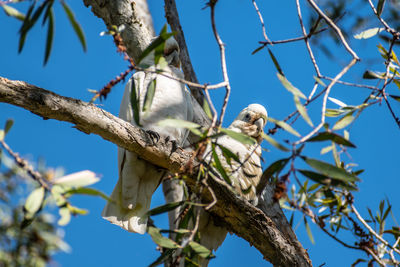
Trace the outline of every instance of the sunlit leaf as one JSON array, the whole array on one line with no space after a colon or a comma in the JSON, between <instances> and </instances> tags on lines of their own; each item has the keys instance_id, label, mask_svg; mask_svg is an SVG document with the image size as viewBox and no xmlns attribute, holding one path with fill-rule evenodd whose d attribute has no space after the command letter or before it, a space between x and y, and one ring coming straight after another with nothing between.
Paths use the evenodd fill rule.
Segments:
<instances>
[{"instance_id":1,"label":"sunlit leaf","mask_svg":"<svg viewBox=\"0 0 400 267\"><path fill-rule=\"evenodd\" d=\"M202 135L201 128L201 126L200 125L193 122L182 120L170 118L169 118L159 121L158 124L158 125L164 127L183 128L188 129L198 136Z\"/></svg>"},{"instance_id":2,"label":"sunlit leaf","mask_svg":"<svg viewBox=\"0 0 400 267\"><path fill-rule=\"evenodd\" d=\"M264 139L269 143L280 150L283 150L281 151L287 152L291 150L289 149L283 145L278 142L270 136L264 133L263 134L263 139Z\"/></svg>"},{"instance_id":3,"label":"sunlit leaf","mask_svg":"<svg viewBox=\"0 0 400 267\"><path fill-rule=\"evenodd\" d=\"M354 35L354 38L357 39L367 39L372 37L376 35L385 29L383 28L376 27L376 28L367 29L367 30L361 32L361 33Z\"/></svg>"},{"instance_id":4,"label":"sunlit leaf","mask_svg":"<svg viewBox=\"0 0 400 267\"><path fill-rule=\"evenodd\" d=\"M105 194L102 192L96 189L92 188L78 187L80 188L75 188L65 191L65 194L71 195L75 194L86 195L94 196L98 196L110 202L115 202Z\"/></svg>"},{"instance_id":5,"label":"sunlit leaf","mask_svg":"<svg viewBox=\"0 0 400 267\"><path fill-rule=\"evenodd\" d=\"M61 3L68 18L75 32L78 37L84 51L86 52L87 49L85 36L83 32L83 30L78 22L75 17L75 16L73 12L70 8L65 1L61 1Z\"/></svg>"},{"instance_id":6,"label":"sunlit leaf","mask_svg":"<svg viewBox=\"0 0 400 267\"><path fill-rule=\"evenodd\" d=\"M328 97L329 100L334 103L340 106L341 107L345 107L348 105L343 102L337 99L332 97Z\"/></svg>"},{"instance_id":7,"label":"sunlit leaf","mask_svg":"<svg viewBox=\"0 0 400 267\"><path fill-rule=\"evenodd\" d=\"M168 238L163 236L160 232L160 229L150 226L148 228L148 232L150 235L153 241L158 245L165 248L178 248L180 247L177 243L172 240Z\"/></svg>"},{"instance_id":8,"label":"sunlit leaf","mask_svg":"<svg viewBox=\"0 0 400 267\"><path fill-rule=\"evenodd\" d=\"M315 243L310 227L307 220L305 216L304 217L304 225L305 225L308 236L312 244L316 244Z\"/></svg>"},{"instance_id":9,"label":"sunlit leaf","mask_svg":"<svg viewBox=\"0 0 400 267\"><path fill-rule=\"evenodd\" d=\"M294 98L295 104L298 111L305 121L312 127L314 126L308 114L306 109L302 104L300 101L299 97L295 95Z\"/></svg>"},{"instance_id":10,"label":"sunlit leaf","mask_svg":"<svg viewBox=\"0 0 400 267\"><path fill-rule=\"evenodd\" d=\"M330 140L336 143L336 144L340 144L346 146L355 148L356 147L354 144L347 140L343 137L337 134L329 132L322 132L311 138L306 141L309 142L314 142L325 141Z\"/></svg>"},{"instance_id":11,"label":"sunlit leaf","mask_svg":"<svg viewBox=\"0 0 400 267\"><path fill-rule=\"evenodd\" d=\"M278 78L284 87L290 92L294 95L304 99L306 99L306 97L299 89L295 87L288 81L286 77L279 73L277 73Z\"/></svg>"},{"instance_id":12,"label":"sunlit leaf","mask_svg":"<svg viewBox=\"0 0 400 267\"><path fill-rule=\"evenodd\" d=\"M70 221L71 217L70 209L69 211L68 207L63 207L59 209L59 215L61 216L59 220L58 221L58 225L63 226L67 225Z\"/></svg>"},{"instance_id":13,"label":"sunlit leaf","mask_svg":"<svg viewBox=\"0 0 400 267\"><path fill-rule=\"evenodd\" d=\"M339 130L347 126L351 123L352 123L355 118L355 117L351 115L354 113L350 112L336 122L332 129L333 130Z\"/></svg>"},{"instance_id":14,"label":"sunlit leaf","mask_svg":"<svg viewBox=\"0 0 400 267\"><path fill-rule=\"evenodd\" d=\"M337 117L343 114L346 111L339 109L326 109L326 111L325 116L330 117Z\"/></svg>"},{"instance_id":15,"label":"sunlit leaf","mask_svg":"<svg viewBox=\"0 0 400 267\"><path fill-rule=\"evenodd\" d=\"M324 87L326 87L326 85L321 79L316 76L313 76L313 77L317 82L319 84Z\"/></svg>"},{"instance_id":16,"label":"sunlit leaf","mask_svg":"<svg viewBox=\"0 0 400 267\"><path fill-rule=\"evenodd\" d=\"M45 190L43 187L39 187L32 191L26 200L24 207L25 212L26 216L25 217L29 219L29 218L33 218L34 215L38 212L42 205L44 198L45 194Z\"/></svg>"},{"instance_id":17,"label":"sunlit leaf","mask_svg":"<svg viewBox=\"0 0 400 267\"><path fill-rule=\"evenodd\" d=\"M78 215L84 215L88 214L88 210L79 208L74 206L69 205L67 206L71 214L72 213L74 215L80 214Z\"/></svg>"},{"instance_id":18,"label":"sunlit leaf","mask_svg":"<svg viewBox=\"0 0 400 267\"><path fill-rule=\"evenodd\" d=\"M332 150L332 146L329 146L322 148L320 152L321 155L323 155L331 151Z\"/></svg>"},{"instance_id":19,"label":"sunlit leaf","mask_svg":"<svg viewBox=\"0 0 400 267\"><path fill-rule=\"evenodd\" d=\"M298 137L302 136L293 128L293 127L286 123L287 122L277 120L270 117L268 117L268 120L282 128L288 132Z\"/></svg>"},{"instance_id":20,"label":"sunlit leaf","mask_svg":"<svg viewBox=\"0 0 400 267\"><path fill-rule=\"evenodd\" d=\"M185 203L185 201L180 201L178 202L174 202L168 203L164 205L154 208L148 211L147 214L148 216L152 216L160 214L167 212L168 212L177 208Z\"/></svg>"},{"instance_id":21,"label":"sunlit leaf","mask_svg":"<svg viewBox=\"0 0 400 267\"><path fill-rule=\"evenodd\" d=\"M223 154L223 155L228 163L229 164L231 165L231 159L233 159L240 164L241 163L239 158L238 155L234 154L232 151L220 144L216 144L221 150Z\"/></svg>"},{"instance_id":22,"label":"sunlit leaf","mask_svg":"<svg viewBox=\"0 0 400 267\"><path fill-rule=\"evenodd\" d=\"M1 6L4 10L7 15L15 18L21 21L24 21L25 17L25 15L13 7L5 4L1 5Z\"/></svg>"},{"instance_id":23,"label":"sunlit leaf","mask_svg":"<svg viewBox=\"0 0 400 267\"><path fill-rule=\"evenodd\" d=\"M322 161L306 157L302 157L302 158L307 164L320 173L333 179L335 179L347 182L355 182L360 180L358 177L350 173L343 169Z\"/></svg>"},{"instance_id":24,"label":"sunlit leaf","mask_svg":"<svg viewBox=\"0 0 400 267\"><path fill-rule=\"evenodd\" d=\"M225 134L238 141L244 144L252 145L256 143L256 140L253 138L247 135L237 132L225 128L221 128L220 131Z\"/></svg>"},{"instance_id":25,"label":"sunlit leaf","mask_svg":"<svg viewBox=\"0 0 400 267\"><path fill-rule=\"evenodd\" d=\"M367 70L368 71L364 72L363 77L365 79L384 79L384 73L379 73Z\"/></svg>"},{"instance_id":26,"label":"sunlit leaf","mask_svg":"<svg viewBox=\"0 0 400 267\"><path fill-rule=\"evenodd\" d=\"M189 242L189 246L193 249L195 253L199 255L199 256L203 258L207 258L207 259L215 257L212 253L213 252L202 245L194 241L190 241L192 242Z\"/></svg>"},{"instance_id":27,"label":"sunlit leaf","mask_svg":"<svg viewBox=\"0 0 400 267\"><path fill-rule=\"evenodd\" d=\"M83 171L82 171L67 175L57 179L54 182L54 184L65 186L76 187L82 187L90 185L95 183L99 181L100 180L93 171L85 170Z\"/></svg>"}]
</instances>

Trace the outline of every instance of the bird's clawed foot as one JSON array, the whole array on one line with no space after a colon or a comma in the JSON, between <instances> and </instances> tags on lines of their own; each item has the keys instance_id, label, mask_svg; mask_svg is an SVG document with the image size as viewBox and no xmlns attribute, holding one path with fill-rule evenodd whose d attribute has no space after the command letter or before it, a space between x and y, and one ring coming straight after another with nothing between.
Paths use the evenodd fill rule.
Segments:
<instances>
[{"instance_id":1,"label":"bird's clawed foot","mask_svg":"<svg viewBox=\"0 0 400 267\"><path fill-rule=\"evenodd\" d=\"M146 132L149 136L149 140L150 139L152 145L154 146L158 143L160 139L160 135L156 132L151 130L146 130Z\"/></svg>"}]
</instances>

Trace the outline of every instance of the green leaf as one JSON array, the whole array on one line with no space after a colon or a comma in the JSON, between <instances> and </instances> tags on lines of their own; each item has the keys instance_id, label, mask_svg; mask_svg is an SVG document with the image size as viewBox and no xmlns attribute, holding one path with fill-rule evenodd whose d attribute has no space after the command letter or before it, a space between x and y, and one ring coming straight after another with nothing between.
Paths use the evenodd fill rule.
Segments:
<instances>
[{"instance_id":1,"label":"green leaf","mask_svg":"<svg viewBox=\"0 0 400 267\"><path fill-rule=\"evenodd\" d=\"M363 78L366 79L384 79L384 73L379 73L368 70L365 73L364 71Z\"/></svg>"},{"instance_id":2,"label":"green leaf","mask_svg":"<svg viewBox=\"0 0 400 267\"><path fill-rule=\"evenodd\" d=\"M25 40L28 32L32 26L33 26L34 22L32 22L30 17L32 13L35 6L36 2L33 2L31 6L29 8L22 25L19 31L20 35L19 43L18 48L18 52L19 54L22 50L24 46Z\"/></svg>"},{"instance_id":3,"label":"green leaf","mask_svg":"<svg viewBox=\"0 0 400 267\"><path fill-rule=\"evenodd\" d=\"M270 49L268 47L268 51L271 58L277 70L280 75L284 76L282 69L279 64L276 58Z\"/></svg>"},{"instance_id":4,"label":"green leaf","mask_svg":"<svg viewBox=\"0 0 400 267\"><path fill-rule=\"evenodd\" d=\"M152 263L147 267L155 267L163 263L167 260L172 258L173 252L176 250L174 249L165 249L162 254Z\"/></svg>"},{"instance_id":5,"label":"green leaf","mask_svg":"<svg viewBox=\"0 0 400 267\"><path fill-rule=\"evenodd\" d=\"M350 112L337 121L333 127L332 130L339 130L347 126L351 123L352 123L355 118L356 117L352 116L353 112Z\"/></svg>"},{"instance_id":6,"label":"green leaf","mask_svg":"<svg viewBox=\"0 0 400 267\"><path fill-rule=\"evenodd\" d=\"M326 109L326 111L325 116L328 117L337 117L343 114L346 111L339 109Z\"/></svg>"},{"instance_id":7,"label":"green leaf","mask_svg":"<svg viewBox=\"0 0 400 267\"><path fill-rule=\"evenodd\" d=\"M67 190L67 191L64 193L69 195L78 194L83 195L98 196L110 202L116 202L110 198L105 194L102 192L96 189L92 188L88 188L80 187L81 188L76 188Z\"/></svg>"},{"instance_id":8,"label":"green leaf","mask_svg":"<svg viewBox=\"0 0 400 267\"><path fill-rule=\"evenodd\" d=\"M15 18L21 21L24 21L25 19L25 15L13 7L12 7L8 5L4 4L0 6L2 6L4 10L7 15Z\"/></svg>"},{"instance_id":9,"label":"green leaf","mask_svg":"<svg viewBox=\"0 0 400 267\"><path fill-rule=\"evenodd\" d=\"M233 159L240 164L241 164L240 160L238 156L239 155L234 154L232 151L220 144L216 144L221 150L223 154L223 155L228 163L229 164L231 165L231 159Z\"/></svg>"},{"instance_id":10,"label":"green leaf","mask_svg":"<svg viewBox=\"0 0 400 267\"><path fill-rule=\"evenodd\" d=\"M43 187L39 187L32 191L28 197L25 203L24 208L25 214L25 218L29 219L32 218L38 212L42 205L45 195L45 190Z\"/></svg>"},{"instance_id":11,"label":"green leaf","mask_svg":"<svg viewBox=\"0 0 400 267\"><path fill-rule=\"evenodd\" d=\"M232 183L229 177L221 163L215 149L215 144L212 144L212 150L213 162L215 166L218 171L218 172L229 185L232 185Z\"/></svg>"},{"instance_id":12,"label":"green leaf","mask_svg":"<svg viewBox=\"0 0 400 267\"><path fill-rule=\"evenodd\" d=\"M379 0L377 7L377 13L379 17L380 17L382 13L384 8L385 0Z\"/></svg>"},{"instance_id":13,"label":"green leaf","mask_svg":"<svg viewBox=\"0 0 400 267\"><path fill-rule=\"evenodd\" d=\"M215 257L212 253L212 251L200 244L194 241L190 241L192 242L189 242L189 246L193 249L195 253L199 255L201 257L207 259Z\"/></svg>"},{"instance_id":14,"label":"green leaf","mask_svg":"<svg viewBox=\"0 0 400 267\"><path fill-rule=\"evenodd\" d=\"M177 208L185 203L185 201L181 201L177 202L173 202L169 203L166 204L152 209L147 212L147 216L152 216L160 214L167 212L168 212Z\"/></svg>"},{"instance_id":15,"label":"green leaf","mask_svg":"<svg viewBox=\"0 0 400 267\"><path fill-rule=\"evenodd\" d=\"M70 205L67 206L71 214L72 213L74 215L80 214L78 215L84 215L88 214L88 210L83 209Z\"/></svg>"},{"instance_id":16,"label":"green leaf","mask_svg":"<svg viewBox=\"0 0 400 267\"><path fill-rule=\"evenodd\" d=\"M350 173L343 169L322 161L306 157L302 157L302 158L307 164L320 173L333 179L334 179L347 182L355 182L360 180L358 177Z\"/></svg>"},{"instance_id":17,"label":"green leaf","mask_svg":"<svg viewBox=\"0 0 400 267\"><path fill-rule=\"evenodd\" d=\"M204 98L203 105L203 109L206 114L210 120L211 119L212 119L213 116L212 113L210 106L207 100L205 99Z\"/></svg>"},{"instance_id":18,"label":"green leaf","mask_svg":"<svg viewBox=\"0 0 400 267\"><path fill-rule=\"evenodd\" d=\"M358 34L354 35L354 38L357 39L367 39L372 37L384 30L384 28L381 28L378 27L374 28L368 29Z\"/></svg>"},{"instance_id":19,"label":"green leaf","mask_svg":"<svg viewBox=\"0 0 400 267\"><path fill-rule=\"evenodd\" d=\"M234 139L244 144L252 145L256 143L256 140L253 138L247 135L237 132L225 128L221 128L220 131L225 134Z\"/></svg>"},{"instance_id":20,"label":"green leaf","mask_svg":"<svg viewBox=\"0 0 400 267\"><path fill-rule=\"evenodd\" d=\"M304 217L304 225L305 225L308 236L312 244L316 244L315 243L310 227L307 220L305 216Z\"/></svg>"},{"instance_id":21,"label":"green leaf","mask_svg":"<svg viewBox=\"0 0 400 267\"><path fill-rule=\"evenodd\" d=\"M70 187L77 187L75 188L84 187L93 184L99 181L100 180L96 175L95 173L88 170L84 170L84 171L77 172L69 175L64 176L55 180L54 184Z\"/></svg>"},{"instance_id":22,"label":"green leaf","mask_svg":"<svg viewBox=\"0 0 400 267\"><path fill-rule=\"evenodd\" d=\"M63 226L67 225L70 221L71 217L70 209L69 211L68 207L63 207L59 209L59 214L61 217L58 221L58 225Z\"/></svg>"},{"instance_id":23,"label":"green leaf","mask_svg":"<svg viewBox=\"0 0 400 267\"><path fill-rule=\"evenodd\" d=\"M145 97L143 106L142 111L144 112L149 111L152 104L154 98L156 87L156 79L155 79L151 81L148 86L147 89Z\"/></svg>"},{"instance_id":24,"label":"green leaf","mask_svg":"<svg viewBox=\"0 0 400 267\"><path fill-rule=\"evenodd\" d=\"M262 178L264 180L269 180L272 176L273 174L278 173L285 167L288 162L289 162L290 158L283 158L285 159L281 159L274 162L269 166L267 168L263 173Z\"/></svg>"},{"instance_id":25,"label":"green leaf","mask_svg":"<svg viewBox=\"0 0 400 267\"><path fill-rule=\"evenodd\" d=\"M265 45L263 45L257 48L253 51L252 51L251 55L254 55L255 54L264 48L265 48Z\"/></svg>"},{"instance_id":26,"label":"green leaf","mask_svg":"<svg viewBox=\"0 0 400 267\"><path fill-rule=\"evenodd\" d=\"M48 28L47 35L45 53L44 64L45 66L49 58L52 48L54 33L54 17L53 8L50 8L48 12Z\"/></svg>"},{"instance_id":27,"label":"green leaf","mask_svg":"<svg viewBox=\"0 0 400 267\"><path fill-rule=\"evenodd\" d=\"M279 73L277 73L278 78L284 87L295 96L297 96L304 99L307 99L305 95L297 88L292 85L287 79L286 77Z\"/></svg>"},{"instance_id":28,"label":"green leaf","mask_svg":"<svg viewBox=\"0 0 400 267\"><path fill-rule=\"evenodd\" d=\"M332 180L332 179L326 176L312 171L299 169L298 170L301 174L317 183L325 185L330 185Z\"/></svg>"},{"instance_id":29,"label":"green leaf","mask_svg":"<svg viewBox=\"0 0 400 267\"><path fill-rule=\"evenodd\" d=\"M313 77L317 82L319 84L324 87L326 87L326 85L321 79L316 76L313 76Z\"/></svg>"},{"instance_id":30,"label":"green leaf","mask_svg":"<svg viewBox=\"0 0 400 267\"><path fill-rule=\"evenodd\" d=\"M400 96L390 95L389 96L394 99L395 99L395 100L400 102Z\"/></svg>"},{"instance_id":31,"label":"green leaf","mask_svg":"<svg viewBox=\"0 0 400 267\"><path fill-rule=\"evenodd\" d=\"M137 96L137 92L139 92L139 89L136 87L140 85L136 83L134 77L130 79L131 85L131 89L130 102L133 112L134 119L136 124L139 126L141 126L140 121L140 100L138 94Z\"/></svg>"},{"instance_id":32,"label":"green leaf","mask_svg":"<svg viewBox=\"0 0 400 267\"><path fill-rule=\"evenodd\" d=\"M298 111L305 121L312 127L314 126L307 112L306 108L302 105L298 96L294 95L294 99L296 107Z\"/></svg>"},{"instance_id":33,"label":"green leaf","mask_svg":"<svg viewBox=\"0 0 400 267\"><path fill-rule=\"evenodd\" d=\"M4 140L5 134L4 130L0 129L0 141Z\"/></svg>"},{"instance_id":34,"label":"green leaf","mask_svg":"<svg viewBox=\"0 0 400 267\"><path fill-rule=\"evenodd\" d=\"M163 55L164 46L167 39L176 34L174 32L172 33L167 33L167 24L165 24L162 29L158 37L153 41L151 43L141 54L138 58L138 64L148 55L153 51L158 51L158 53L155 53L155 62L157 65L159 58L157 61L157 56L159 57Z\"/></svg>"},{"instance_id":35,"label":"green leaf","mask_svg":"<svg viewBox=\"0 0 400 267\"><path fill-rule=\"evenodd\" d=\"M202 134L200 125L193 122L178 119L168 118L158 122L157 125L164 127L183 128L188 129L195 134L199 136L203 135Z\"/></svg>"},{"instance_id":36,"label":"green leaf","mask_svg":"<svg viewBox=\"0 0 400 267\"><path fill-rule=\"evenodd\" d=\"M287 152L291 150L287 148L278 142L270 136L264 133L263 134L263 139L264 139L269 143L278 149L282 151Z\"/></svg>"},{"instance_id":37,"label":"green leaf","mask_svg":"<svg viewBox=\"0 0 400 267\"><path fill-rule=\"evenodd\" d=\"M293 127L286 123L287 122L277 120L270 117L268 117L268 120L282 128L288 132L298 137L302 136L293 128Z\"/></svg>"},{"instance_id":38,"label":"green leaf","mask_svg":"<svg viewBox=\"0 0 400 267\"><path fill-rule=\"evenodd\" d=\"M80 25L76 19L74 14L72 10L70 8L65 1L61 1L61 3L68 18L77 36L78 37L84 51L86 52L87 48L86 43L85 36L82 29Z\"/></svg>"},{"instance_id":39,"label":"green leaf","mask_svg":"<svg viewBox=\"0 0 400 267\"><path fill-rule=\"evenodd\" d=\"M330 146L328 146L321 149L320 154L323 155L329 152L333 149L332 145Z\"/></svg>"},{"instance_id":40,"label":"green leaf","mask_svg":"<svg viewBox=\"0 0 400 267\"><path fill-rule=\"evenodd\" d=\"M307 140L307 142L315 142L331 140L337 144L339 144L350 147L355 148L356 146L352 143L343 137L337 134L329 132L323 132Z\"/></svg>"},{"instance_id":41,"label":"green leaf","mask_svg":"<svg viewBox=\"0 0 400 267\"><path fill-rule=\"evenodd\" d=\"M165 248L180 248L180 247L177 243L170 239L166 237L162 236L161 232L160 234L160 229L150 226L149 225L148 230L147 230L151 237L154 242L158 245Z\"/></svg>"},{"instance_id":42,"label":"green leaf","mask_svg":"<svg viewBox=\"0 0 400 267\"><path fill-rule=\"evenodd\" d=\"M9 131L13 125L14 124L14 120L10 119L8 119L5 124L4 131L5 136Z\"/></svg>"}]
</instances>

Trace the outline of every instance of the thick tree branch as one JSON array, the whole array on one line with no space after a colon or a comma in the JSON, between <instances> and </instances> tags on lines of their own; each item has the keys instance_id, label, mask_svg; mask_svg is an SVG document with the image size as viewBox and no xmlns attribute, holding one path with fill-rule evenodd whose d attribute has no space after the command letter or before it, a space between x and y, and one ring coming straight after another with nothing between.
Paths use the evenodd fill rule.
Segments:
<instances>
[{"instance_id":1,"label":"thick tree branch","mask_svg":"<svg viewBox=\"0 0 400 267\"><path fill-rule=\"evenodd\" d=\"M173 146L162 138L156 146L150 146L147 133L141 129L134 126L91 104L71 98L64 97L21 81L13 81L0 77L0 101L21 107L46 119L53 119L73 123L77 129L88 134L93 133L126 149L138 153L143 158L154 164L167 169L173 173L182 172L190 161L191 153L187 152L180 148L173 150ZM208 183L218 197L217 203L210 209L211 213L219 218L228 229L246 240L257 248L267 260L278 266L312 266L307 253L301 246L282 213L273 212L272 206L277 204L267 204L274 217L269 217L262 211L236 196L222 181L209 179ZM189 175L187 182L192 190L196 191L195 180ZM203 194L201 200L205 203L212 199L211 195ZM269 193L265 191L264 199ZM194 167L198 164L193 161Z\"/></svg>"}]
</instances>

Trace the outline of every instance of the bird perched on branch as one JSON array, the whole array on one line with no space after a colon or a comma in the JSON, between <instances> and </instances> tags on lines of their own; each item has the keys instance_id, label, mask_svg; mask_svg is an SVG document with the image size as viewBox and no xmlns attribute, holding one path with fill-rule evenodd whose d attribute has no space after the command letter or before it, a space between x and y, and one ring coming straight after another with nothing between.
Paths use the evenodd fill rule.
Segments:
<instances>
[{"instance_id":1,"label":"bird perched on branch","mask_svg":"<svg viewBox=\"0 0 400 267\"><path fill-rule=\"evenodd\" d=\"M157 126L160 121L168 117L177 119L191 121L193 116L190 94L182 83L154 72L160 66L155 64L155 58L159 56L156 49L139 62L143 66L153 72L145 71L136 72L126 85L120 108L119 117L131 123L136 126L140 126L148 132L153 142L158 142L159 136L166 137L179 145L183 144L187 137L188 131L184 129ZM128 151L122 148L118 148L118 161L119 179L110 197L114 201L107 203L102 213L102 217L114 224L119 226L128 231L143 234L146 230L148 220L146 214L150 207L151 197L160 183L165 171L141 158L138 154ZM168 64L162 67L162 71L170 76L183 79L183 75L179 68L179 48L175 38L171 37L165 41L162 55Z\"/></svg>"},{"instance_id":2,"label":"bird perched on branch","mask_svg":"<svg viewBox=\"0 0 400 267\"><path fill-rule=\"evenodd\" d=\"M214 142L215 152L230 181L232 186L237 193L242 197L257 206L258 198L256 192L256 188L260 181L262 175L261 158L261 149L260 145L263 139L262 134L267 121L267 111L262 105L256 104L251 104L240 112L237 117L228 128L231 131L249 136L256 140L252 143L243 143L227 134L220 137ZM222 243L226 237L227 231L224 227L217 226L209 213L201 209L198 230L200 237L200 243L210 250L216 250ZM172 202L181 201L183 198L182 187L176 182L171 181L169 187L169 191L164 187L164 193L168 193L167 201ZM177 228L177 217L178 213L176 210L169 213L170 228ZM204 154L204 162L213 162L212 146L208 145ZM223 149L228 150L237 156L236 160L232 158L227 159L226 151L224 156ZM208 265L208 260L202 259L199 263L203 267Z\"/></svg>"}]
</instances>

